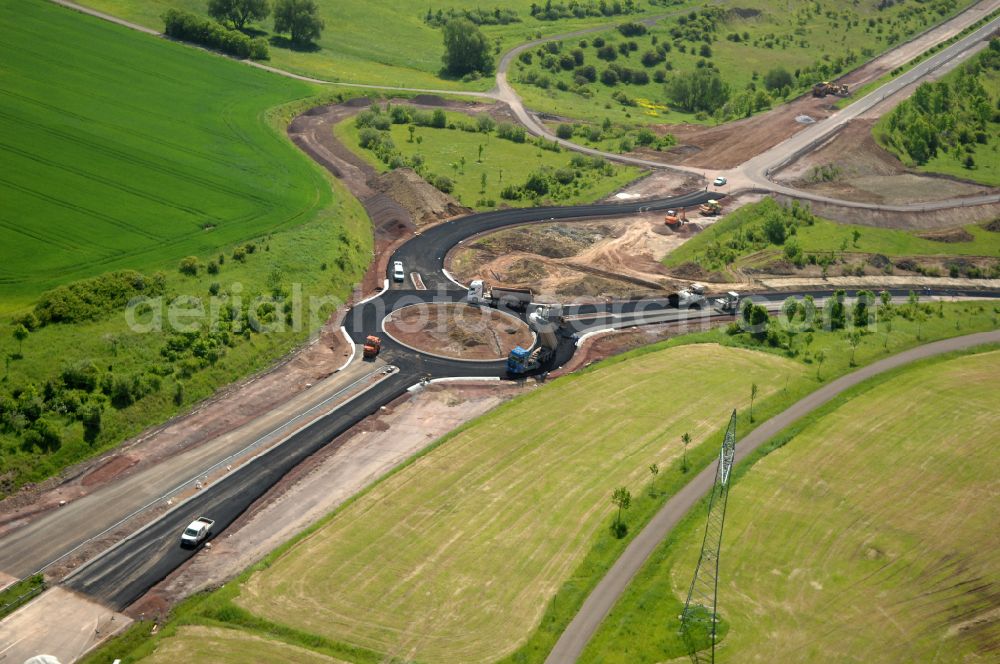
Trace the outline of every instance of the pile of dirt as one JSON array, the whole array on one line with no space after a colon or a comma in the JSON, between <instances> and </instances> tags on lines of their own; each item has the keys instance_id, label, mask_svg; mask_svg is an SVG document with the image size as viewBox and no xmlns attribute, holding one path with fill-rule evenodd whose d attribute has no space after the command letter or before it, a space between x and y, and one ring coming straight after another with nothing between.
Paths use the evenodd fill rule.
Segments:
<instances>
[{"instance_id":1,"label":"pile of dirt","mask_svg":"<svg viewBox=\"0 0 1000 664\"><path fill-rule=\"evenodd\" d=\"M495 256L502 256L514 253L529 253L548 258L567 258L575 256L599 240L613 236L612 232L602 232L601 227L586 228L579 226L559 225L540 228L521 227L488 235L476 241L472 246L476 249L480 249Z\"/></svg>"},{"instance_id":2,"label":"pile of dirt","mask_svg":"<svg viewBox=\"0 0 1000 664\"><path fill-rule=\"evenodd\" d=\"M951 229L946 229L924 233L919 235L922 239L945 243L957 243L974 241L974 236L963 228L955 228Z\"/></svg>"},{"instance_id":3,"label":"pile of dirt","mask_svg":"<svg viewBox=\"0 0 1000 664\"><path fill-rule=\"evenodd\" d=\"M869 264L878 269L883 270L892 264L890 260L886 255L880 254L872 254L868 259Z\"/></svg>"},{"instance_id":4,"label":"pile of dirt","mask_svg":"<svg viewBox=\"0 0 1000 664\"><path fill-rule=\"evenodd\" d=\"M984 225L984 227L987 231L996 232L1000 232L1000 217L999 217Z\"/></svg>"},{"instance_id":5,"label":"pile of dirt","mask_svg":"<svg viewBox=\"0 0 1000 664\"><path fill-rule=\"evenodd\" d=\"M417 227L429 225L452 217L471 213L470 209L459 204L455 199L432 186L411 169L400 168L374 178L370 184L374 190L388 195L408 211Z\"/></svg>"},{"instance_id":6,"label":"pile of dirt","mask_svg":"<svg viewBox=\"0 0 1000 664\"><path fill-rule=\"evenodd\" d=\"M508 266L505 276L505 281L516 283L525 287L540 280L546 276L547 270L545 266L542 262L528 258L523 258L512 262Z\"/></svg>"},{"instance_id":7,"label":"pile of dirt","mask_svg":"<svg viewBox=\"0 0 1000 664\"><path fill-rule=\"evenodd\" d=\"M384 320L384 330L396 341L425 352L465 360L492 360L503 359L515 346L530 347L534 336L526 324L515 317L493 309L451 303L447 304L423 304L404 307L393 312Z\"/></svg>"},{"instance_id":8,"label":"pile of dirt","mask_svg":"<svg viewBox=\"0 0 1000 664\"><path fill-rule=\"evenodd\" d=\"M696 280L705 280L710 275L699 264L688 261L670 270L672 276L683 279Z\"/></svg>"}]
</instances>

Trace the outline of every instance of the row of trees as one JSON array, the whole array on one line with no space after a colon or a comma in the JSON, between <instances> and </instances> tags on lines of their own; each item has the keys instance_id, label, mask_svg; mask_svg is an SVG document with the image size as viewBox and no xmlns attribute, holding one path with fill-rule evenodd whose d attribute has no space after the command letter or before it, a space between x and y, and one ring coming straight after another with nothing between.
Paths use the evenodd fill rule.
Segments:
<instances>
[{"instance_id":1,"label":"row of trees","mask_svg":"<svg viewBox=\"0 0 1000 664\"><path fill-rule=\"evenodd\" d=\"M169 9L162 17L165 25L164 32L169 37L202 45L239 58L250 58L258 60L269 59L268 44L262 38L252 39L244 33L194 14L175 9Z\"/></svg>"},{"instance_id":2,"label":"row of trees","mask_svg":"<svg viewBox=\"0 0 1000 664\"><path fill-rule=\"evenodd\" d=\"M238 57L266 60L269 56L267 42L261 38L252 38L244 32L250 23L263 21L273 12L269 0L208 0L207 12L216 22L209 21L197 15L175 9L169 9L163 16L166 34L171 37L204 45ZM289 34L291 42L298 46L305 46L319 39L325 24L319 13L319 8L316 0L277 0L273 6L274 32Z\"/></svg>"}]
</instances>

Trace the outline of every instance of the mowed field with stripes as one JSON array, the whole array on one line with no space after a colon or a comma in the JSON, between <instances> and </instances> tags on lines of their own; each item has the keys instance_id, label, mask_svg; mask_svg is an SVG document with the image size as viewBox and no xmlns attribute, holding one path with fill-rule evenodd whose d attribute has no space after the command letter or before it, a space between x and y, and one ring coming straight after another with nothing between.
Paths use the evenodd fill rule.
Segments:
<instances>
[{"instance_id":1,"label":"mowed field with stripes","mask_svg":"<svg viewBox=\"0 0 1000 664\"><path fill-rule=\"evenodd\" d=\"M0 21L5 36L0 42L0 226L0 307L8 309L29 303L40 291L67 281L125 267L140 269L172 269L180 258L305 222L330 196L322 175L270 125L262 110L315 93L312 86L256 70L181 45L128 31L40 0L0 3Z\"/></svg>"}]
</instances>

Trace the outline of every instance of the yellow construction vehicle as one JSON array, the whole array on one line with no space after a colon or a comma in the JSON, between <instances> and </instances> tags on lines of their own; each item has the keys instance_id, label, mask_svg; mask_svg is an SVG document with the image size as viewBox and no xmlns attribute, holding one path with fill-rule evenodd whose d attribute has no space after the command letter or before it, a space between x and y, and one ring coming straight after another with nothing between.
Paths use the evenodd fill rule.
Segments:
<instances>
[{"instance_id":1,"label":"yellow construction vehicle","mask_svg":"<svg viewBox=\"0 0 1000 664\"><path fill-rule=\"evenodd\" d=\"M720 214L722 209L721 205L718 201L713 199L699 206L699 212L705 216L714 216Z\"/></svg>"},{"instance_id":2,"label":"yellow construction vehicle","mask_svg":"<svg viewBox=\"0 0 1000 664\"><path fill-rule=\"evenodd\" d=\"M849 95L849 88L847 84L838 84L827 82L822 82L814 85L812 92L813 96L822 98L828 95L847 96Z\"/></svg>"}]
</instances>

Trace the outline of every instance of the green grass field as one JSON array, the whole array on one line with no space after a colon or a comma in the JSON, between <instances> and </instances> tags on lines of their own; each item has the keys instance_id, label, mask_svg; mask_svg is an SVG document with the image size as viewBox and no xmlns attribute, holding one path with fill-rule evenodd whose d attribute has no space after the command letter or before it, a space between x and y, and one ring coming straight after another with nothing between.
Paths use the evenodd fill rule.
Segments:
<instances>
[{"instance_id":1,"label":"green grass field","mask_svg":"<svg viewBox=\"0 0 1000 664\"><path fill-rule=\"evenodd\" d=\"M695 70L701 61L716 65L734 95L751 85L763 91L765 73L780 66L792 74L810 67L815 71L800 78L790 91L792 98L811 88L814 82L839 76L972 4L970 0L940 5L947 10L943 15L925 5L900 3L878 10L879 0L865 0L849 4L834 2L747 0L736 5L725 4L730 11L716 23L716 31L703 40L693 35L683 35L689 12L682 11L657 23L646 35L624 37L616 29L584 36L587 46L582 46L579 39L565 39L560 52L549 56L557 59L579 48L583 55L583 65L593 65L597 72L597 82L575 81L576 66L542 66L547 54L541 49L532 50L532 63L515 62L509 76L529 109L592 122L601 122L605 117L622 124L699 123L714 121L709 114L703 117L673 108L662 85L653 78L657 71L669 76ZM606 85L600 77L610 63L648 74L648 83ZM626 55L618 52L612 62L597 58L593 40L597 36L615 48L632 41L638 47ZM643 64L642 55L667 44L664 62ZM640 104L626 105L611 96L622 92ZM774 106L783 102L780 94L772 94ZM703 55L701 49L708 44L711 55ZM838 58L844 63L840 69L835 68ZM741 41L727 39L737 33Z\"/></svg>"},{"instance_id":2,"label":"green grass field","mask_svg":"<svg viewBox=\"0 0 1000 664\"><path fill-rule=\"evenodd\" d=\"M553 204L568 205L592 202L608 195L635 179L642 173L641 169L606 163L607 174L600 169L589 168L572 168L571 161L576 153L543 149L530 142L518 143L497 137L496 133L467 132L460 129L416 127L411 141L407 124L391 125L389 133L396 148L408 160L419 154L423 159L428 173L447 177L454 182L453 196L463 204L478 210L492 209L500 205L517 207L536 204L533 198L506 200L501 197L501 192L506 186L523 184L531 173L538 171L553 172L558 169L572 169L578 174L572 183L541 198ZM359 146L359 131L353 119L346 119L334 127L334 133L342 142L381 172L391 169L372 152ZM462 113L447 112L448 123L458 125L473 123L474 119ZM482 187L485 174L486 186Z\"/></svg>"},{"instance_id":3,"label":"green grass field","mask_svg":"<svg viewBox=\"0 0 1000 664\"><path fill-rule=\"evenodd\" d=\"M6 358L0 393L0 496L28 481L38 481L166 419L232 381L264 368L307 338L323 321L308 319L310 296L345 298L370 259L371 233L367 215L354 198L293 146L283 134L288 115L309 102L315 88L126 29L38 0L0 6L6 26L0 94L7 101L0 111L0 144L5 166L0 181L5 203L0 215L8 240L0 250L0 353ZM44 289L123 267L140 270L149 278L161 270L166 303L181 295L201 298L207 310L210 293L240 295L248 305L257 295L301 288L304 324L263 334L231 335L211 360L185 352L165 355L167 343L179 341L164 315L164 331L149 333L131 330L121 309L109 309L88 320L39 326L21 343L13 338L11 322L26 313ZM104 386L84 391L63 383L66 367L92 364L99 382L120 378L160 385L131 405L113 404ZM87 442L78 414L85 403L101 409L99 435ZM196 277L178 272L179 258L197 256L202 267ZM25 438L41 426L58 438L42 448ZM233 252L249 242L260 250L238 261ZM196 334L203 339L210 332L204 323ZM219 267L215 275L205 271L210 261Z\"/></svg>"},{"instance_id":4,"label":"green grass field","mask_svg":"<svg viewBox=\"0 0 1000 664\"><path fill-rule=\"evenodd\" d=\"M799 333L794 353L718 329L684 336L631 351L554 382L462 429L346 506L216 592L194 596L176 609L158 637L139 627L107 645L87 660L95 664L119 657L136 662L173 637L175 627L186 624L225 625L262 637L277 638L353 662L383 662L386 654L352 644L363 638L373 644L422 638L393 628L411 624L431 641L463 619L434 598L443 597L465 611L474 585L486 589L485 603L471 607L476 622L450 644L432 643L435 648L458 647L467 642L482 649L496 641L502 651L521 639L522 645L499 661L511 664L543 661L584 600L634 536L666 500L684 486L690 476L682 471L678 440L648 440L649 432L638 431L634 444L611 452L616 470L633 489L633 505L625 515L630 537L618 541L607 531L612 508L605 495L572 507L566 503L596 490L591 484L578 489L580 472L598 473L602 462L591 443L579 454L580 443L553 451L569 460L564 468L530 471L519 485L491 478L510 476L566 441L556 438L569 416L553 409L550 400L572 400L572 410L591 421L607 409L650 409L635 426L672 434L689 427L701 431L687 452L692 473L715 459L727 413L686 414L690 394L698 408L720 388L728 405L740 407L738 431L749 432L747 381L715 388L717 373L712 362L684 382L698 354L712 349L713 362L730 356L710 343L733 347L741 363L725 365L753 380L758 370L770 373L765 384L779 388L753 406L757 421L764 421L825 383L852 370L852 351L844 331ZM927 316L924 320L909 320L898 305L890 324L883 314L871 334L862 335L853 359L860 367L928 341L998 328L998 309L990 303L920 304ZM496 576L527 578L526 562L497 571L497 553L486 549L523 552L530 534L532 557L581 555L565 548L552 555L552 537L597 521L595 534L564 582L547 581L545 599L529 593L508 600L531 615L516 616L516 628L529 630L531 635L497 636L497 621L482 622L484 614L500 615L492 602L513 590L497 588ZM338 584L347 578L367 578L366 565L378 565L386 551L403 552L388 572L374 571L372 585L329 587L327 577L316 581L317 595L277 607L274 620L246 610L269 602L264 594L238 599L249 579L256 593L312 592L291 575L294 568L311 577L328 573ZM616 389L632 371L638 374L640 394L622 406L619 392L609 399L606 384ZM462 548L476 526L491 534L474 544L486 565L481 569ZM432 485L446 487L432 502L406 503ZM530 421L543 424L515 439L517 453L499 442L509 440L508 429L520 434ZM481 465L470 467L453 455L467 453L473 442ZM330 617L328 610L344 614L310 629L307 613ZM643 470L650 455L662 461L655 482ZM395 573L409 593L383 594ZM343 565L323 555L309 561L307 555L328 549L342 555ZM539 471L571 486L561 489L547 479L532 480ZM577 515L575 522L547 525L554 517ZM678 385L696 385L680 399L674 398ZM673 407L680 403L687 423L675 421ZM554 488L573 493L548 500L546 492ZM345 520L371 519L351 532ZM453 545L428 553L434 542L452 541ZM746 373L741 360L749 356L755 369ZM656 410L651 394L672 409ZM666 380L664 388L650 391L646 386ZM503 508L514 504L524 511L515 515ZM506 489L512 494L506 503L497 497ZM506 524L512 536L496 535ZM302 623L279 624L289 616ZM339 542L329 533L345 533ZM633 424L620 431L628 437ZM464 448L453 452L452 441ZM383 613L392 620L380 624Z\"/></svg>"},{"instance_id":5,"label":"green grass field","mask_svg":"<svg viewBox=\"0 0 1000 664\"><path fill-rule=\"evenodd\" d=\"M798 224L795 235L786 239L785 244L796 243L804 254L828 255L840 253L881 254L891 258L903 256L967 256L1000 257L1000 233L987 230L981 225L968 225L963 228L973 239L969 241L945 242L922 238L915 232L839 223L815 217L812 225ZM734 266L739 267L779 257L785 247L768 243L762 230L763 219L779 210L779 204L769 199L759 203L746 206L729 213L666 256L662 262L670 268L690 262L698 263L707 269L719 270ZM752 233L757 239L742 241ZM855 242L854 231L860 234Z\"/></svg>"},{"instance_id":6,"label":"green grass field","mask_svg":"<svg viewBox=\"0 0 1000 664\"><path fill-rule=\"evenodd\" d=\"M995 405L1000 399L1000 351L923 364L860 390L806 425L782 447L755 463L733 486L728 505L719 592L719 608L728 630L717 651L720 661L903 661L944 662L981 661L1000 638L995 601L1000 565L995 528L995 478L1000 469L994 450L1000 439L995 424ZM704 515L692 516L652 557L603 624L581 662L658 662L682 655L674 632L701 543Z\"/></svg>"},{"instance_id":7,"label":"green grass field","mask_svg":"<svg viewBox=\"0 0 1000 664\"><path fill-rule=\"evenodd\" d=\"M515 649L534 629L546 604L609 524L612 488L625 484L638 492L648 477L647 465L654 462L667 466L681 455L680 435L689 430L696 444L715 430L731 408L749 399L749 383L758 381L763 395L774 392L786 378L803 376L803 367L781 358L708 344L654 353L575 378L562 379L539 392L494 411L370 491L321 528L247 581L236 603L269 621L397 657L427 661L490 661ZM699 385L664 411L663 404L677 385Z\"/></svg>"},{"instance_id":8,"label":"green grass field","mask_svg":"<svg viewBox=\"0 0 1000 664\"><path fill-rule=\"evenodd\" d=\"M196 662L212 662L218 664L244 664L251 662L258 664L285 664L291 662L306 664L337 664L343 661L304 648L277 640L260 637L236 630L192 625L179 628L175 636L167 641L151 656L143 660L149 664L173 664L179 661Z\"/></svg>"},{"instance_id":9,"label":"green grass field","mask_svg":"<svg viewBox=\"0 0 1000 664\"><path fill-rule=\"evenodd\" d=\"M0 250L0 312L28 302L41 291L59 283L119 268L173 268L179 258L304 223L331 201L325 178L264 120L264 109L315 94L311 86L253 70L176 44L158 40L36 0L0 6L0 18L9 28L0 50L5 65L0 91L5 101L0 116L0 148L5 166L0 182L5 200L0 222L8 239Z\"/></svg>"},{"instance_id":10,"label":"green grass field","mask_svg":"<svg viewBox=\"0 0 1000 664\"><path fill-rule=\"evenodd\" d=\"M307 51L271 46L271 64L300 73L335 81L395 86L461 90L489 90L494 84L490 77L465 83L439 77L444 50L441 30L426 25L424 18L428 9L491 9L495 6L516 10L522 21L504 26L482 26L490 42L505 50L543 34L560 34L589 26L616 23L621 17L596 17L579 20L539 21L529 16L530 0L513 0L485 5L477 0L456 0L428 5L369 2L362 0L319 0L320 14L326 24L317 51ZM83 0L81 4L107 12L158 30L164 29L160 15L170 6L204 14L206 3L201 0ZM272 21L270 17L261 24L251 26L271 37ZM664 9L640 3L647 13L660 13Z\"/></svg>"}]
</instances>

